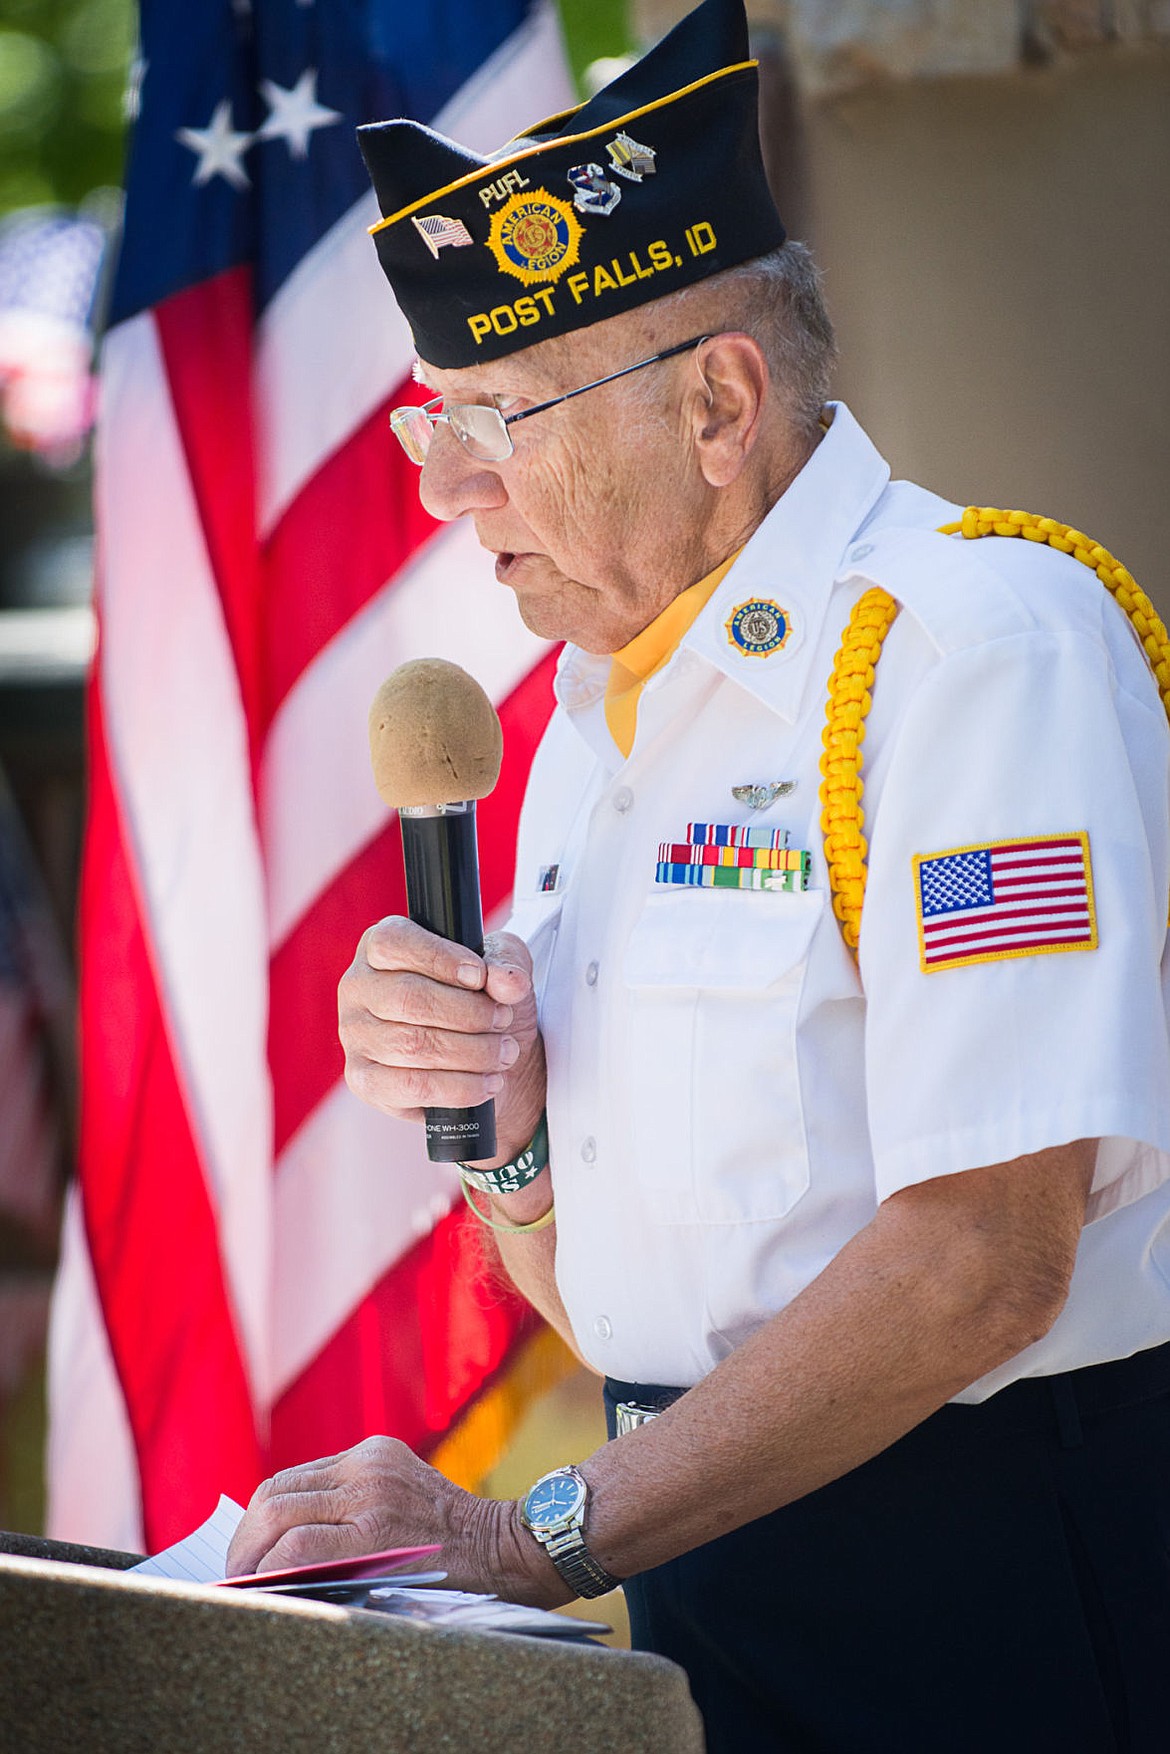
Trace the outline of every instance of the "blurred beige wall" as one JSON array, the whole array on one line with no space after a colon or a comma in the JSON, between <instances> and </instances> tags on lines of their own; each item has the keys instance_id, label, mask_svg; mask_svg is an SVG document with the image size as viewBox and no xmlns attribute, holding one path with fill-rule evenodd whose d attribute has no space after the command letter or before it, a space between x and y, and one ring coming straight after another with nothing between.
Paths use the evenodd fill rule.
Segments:
<instances>
[{"instance_id":1,"label":"blurred beige wall","mask_svg":"<svg viewBox=\"0 0 1170 1754\"><path fill-rule=\"evenodd\" d=\"M1170 618L1170 7L1137 0L747 0L760 59L765 157L779 207L794 234L807 237L823 267L843 352L837 387L901 474L959 500L1039 511L1083 528L1122 559ZM628 0L634 33L646 44L688 9L689 0Z\"/></svg>"},{"instance_id":2,"label":"blurred beige wall","mask_svg":"<svg viewBox=\"0 0 1170 1754\"><path fill-rule=\"evenodd\" d=\"M811 239L822 264L842 347L840 391L901 473L959 500L1034 510L1079 525L1121 558L1168 616L1170 584L1170 52L1147 48L1094 50L1061 65L987 77L880 84L806 105L804 141Z\"/></svg>"}]
</instances>

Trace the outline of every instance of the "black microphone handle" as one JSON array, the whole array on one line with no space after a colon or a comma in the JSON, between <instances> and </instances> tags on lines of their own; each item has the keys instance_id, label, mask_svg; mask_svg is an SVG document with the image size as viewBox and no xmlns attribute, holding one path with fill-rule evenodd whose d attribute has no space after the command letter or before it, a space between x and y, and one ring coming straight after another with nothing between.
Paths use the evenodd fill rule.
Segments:
<instances>
[{"instance_id":1,"label":"black microphone handle","mask_svg":"<svg viewBox=\"0 0 1170 1754\"><path fill-rule=\"evenodd\" d=\"M410 919L435 934L483 954L483 932L478 865L475 800L440 805L401 808L400 813L408 911ZM493 1157L497 1152L494 1101L490 1099L476 1107L461 1109L429 1108L424 1112L428 1159L435 1162L474 1161Z\"/></svg>"}]
</instances>

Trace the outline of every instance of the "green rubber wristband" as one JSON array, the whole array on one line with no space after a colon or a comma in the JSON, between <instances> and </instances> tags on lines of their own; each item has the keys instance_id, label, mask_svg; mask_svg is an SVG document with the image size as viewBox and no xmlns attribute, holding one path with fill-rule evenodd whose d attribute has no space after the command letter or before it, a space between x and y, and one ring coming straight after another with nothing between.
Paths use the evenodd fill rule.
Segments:
<instances>
[{"instance_id":1,"label":"green rubber wristband","mask_svg":"<svg viewBox=\"0 0 1170 1754\"><path fill-rule=\"evenodd\" d=\"M512 1161L493 1169L476 1169L460 1163L458 1167L464 1182L480 1192L491 1194L510 1194L518 1192L535 1180L547 1169L549 1162L547 1116L543 1111L536 1131L529 1145Z\"/></svg>"}]
</instances>

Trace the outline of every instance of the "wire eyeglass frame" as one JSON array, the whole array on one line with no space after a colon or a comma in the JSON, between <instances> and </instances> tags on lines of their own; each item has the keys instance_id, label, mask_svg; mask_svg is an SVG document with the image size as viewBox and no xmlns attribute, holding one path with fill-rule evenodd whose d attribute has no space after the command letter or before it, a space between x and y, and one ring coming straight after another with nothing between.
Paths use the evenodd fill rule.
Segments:
<instances>
[{"instance_id":1,"label":"wire eyeglass frame","mask_svg":"<svg viewBox=\"0 0 1170 1754\"><path fill-rule=\"evenodd\" d=\"M480 462L504 462L515 452L509 427L644 368L697 348L712 337L709 333L689 339L578 388L508 416L491 403L473 404L449 403L441 396L422 404L395 408L389 416L390 428L412 462L421 467L426 458L435 428L441 422L446 423L463 447Z\"/></svg>"}]
</instances>

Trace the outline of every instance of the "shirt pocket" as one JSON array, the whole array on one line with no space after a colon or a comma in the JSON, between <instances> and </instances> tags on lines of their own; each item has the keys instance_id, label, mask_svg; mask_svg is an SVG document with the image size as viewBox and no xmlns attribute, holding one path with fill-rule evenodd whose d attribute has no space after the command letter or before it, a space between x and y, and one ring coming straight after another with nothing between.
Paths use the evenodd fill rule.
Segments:
<instances>
[{"instance_id":1,"label":"shirt pocket","mask_svg":"<svg viewBox=\"0 0 1170 1754\"><path fill-rule=\"evenodd\" d=\"M790 895L698 889L650 896L628 939L623 969L626 996L622 1076L629 1081L633 1168L661 1221L669 1223L728 1223L782 1219L809 1187L809 1163L796 1050L797 1022L813 933L825 909L824 894L813 891Z\"/></svg>"}]
</instances>

